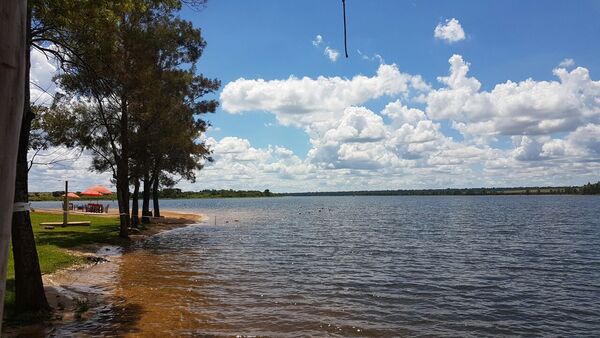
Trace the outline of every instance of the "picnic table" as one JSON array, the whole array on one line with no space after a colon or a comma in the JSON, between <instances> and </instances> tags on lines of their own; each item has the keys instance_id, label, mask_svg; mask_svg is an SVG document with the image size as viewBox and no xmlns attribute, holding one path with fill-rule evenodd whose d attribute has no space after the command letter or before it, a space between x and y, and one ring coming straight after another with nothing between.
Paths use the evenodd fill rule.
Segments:
<instances>
[{"instance_id":1,"label":"picnic table","mask_svg":"<svg viewBox=\"0 0 600 338\"><path fill-rule=\"evenodd\" d=\"M88 212L97 213L101 213L108 212L108 204L106 207L101 204L95 203L87 203L89 204L85 205L85 211Z\"/></svg>"}]
</instances>

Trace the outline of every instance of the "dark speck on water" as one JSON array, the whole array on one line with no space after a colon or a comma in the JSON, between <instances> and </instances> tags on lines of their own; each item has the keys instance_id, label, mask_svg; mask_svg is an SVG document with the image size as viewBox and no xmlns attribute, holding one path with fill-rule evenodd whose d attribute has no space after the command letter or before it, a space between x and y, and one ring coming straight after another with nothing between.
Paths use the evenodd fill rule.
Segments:
<instances>
[{"instance_id":1,"label":"dark speck on water","mask_svg":"<svg viewBox=\"0 0 600 338\"><path fill-rule=\"evenodd\" d=\"M391 196L387 197L293 197L256 199L172 200L162 202L163 209L184 209L206 214L207 224L170 231L151 238L136 251L124 254L121 276L125 295L137 295L127 299L141 309L134 332L182 336L264 336L285 337L308 336L370 336L381 337L425 335L454 337L511 336L599 336L600 330L600 196L518 196L426 197ZM210 222L216 216L221 220L237 219L241 222L227 225Z\"/></svg>"}]
</instances>

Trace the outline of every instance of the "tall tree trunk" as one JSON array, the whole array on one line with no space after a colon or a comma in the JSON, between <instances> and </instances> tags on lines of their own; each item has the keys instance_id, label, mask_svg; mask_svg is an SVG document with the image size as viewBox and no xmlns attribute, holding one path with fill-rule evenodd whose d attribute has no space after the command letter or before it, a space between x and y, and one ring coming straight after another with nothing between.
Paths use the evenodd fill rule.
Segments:
<instances>
[{"instance_id":1,"label":"tall tree trunk","mask_svg":"<svg viewBox=\"0 0 600 338\"><path fill-rule=\"evenodd\" d=\"M136 177L134 180L134 191L132 197L132 226L134 227L138 227L139 223L139 193L140 183L138 178Z\"/></svg>"},{"instance_id":2,"label":"tall tree trunk","mask_svg":"<svg viewBox=\"0 0 600 338\"><path fill-rule=\"evenodd\" d=\"M23 115L24 93L26 66L25 62L26 42L27 4L25 0L0 1L0 123L0 144L2 144L2 151L0 151L0 298L0 304L4 305L5 284L8 261L8 253L11 234L11 223L13 208L15 178L19 137ZM0 331L3 315L3 306L0 306Z\"/></svg>"},{"instance_id":3,"label":"tall tree trunk","mask_svg":"<svg viewBox=\"0 0 600 338\"><path fill-rule=\"evenodd\" d=\"M119 201L120 223L120 229L119 236L123 238L128 238L128 230L130 217L129 202L129 183L128 166L129 162L128 145L128 118L127 99L124 97L121 98L121 110L120 129L121 151L120 157L117 160L117 189Z\"/></svg>"},{"instance_id":4,"label":"tall tree trunk","mask_svg":"<svg viewBox=\"0 0 600 338\"><path fill-rule=\"evenodd\" d=\"M149 209L151 189L152 185L149 170L144 173L143 188L143 192L142 215L142 223L146 224L150 223L150 219L149 219L152 215Z\"/></svg>"},{"instance_id":5,"label":"tall tree trunk","mask_svg":"<svg viewBox=\"0 0 600 338\"><path fill-rule=\"evenodd\" d=\"M119 236L123 238L128 238L129 216L129 197L128 199L129 191L128 180L123 171L127 171L124 169L122 164L117 164L117 195L119 207L120 221L120 229Z\"/></svg>"},{"instance_id":6,"label":"tall tree trunk","mask_svg":"<svg viewBox=\"0 0 600 338\"><path fill-rule=\"evenodd\" d=\"M12 237L15 277L15 292L16 296L15 309L17 313L36 313L42 311L46 311L50 309L45 295L33 231L29 211L13 212L12 225ZM29 146L31 123L35 116L32 111L30 105L29 70L31 66L30 59L31 9L29 6L27 16L27 30L26 69L24 91L24 105L23 120L21 126L17 164L14 203L28 203L28 167L27 154Z\"/></svg>"},{"instance_id":7,"label":"tall tree trunk","mask_svg":"<svg viewBox=\"0 0 600 338\"><path fill-rule=\"evenodd\" d=\"M154 216L155 217L160 217L159 198L158 193L159 183L158 172L154 172L154 178L152 190L153 203L154 209L153 208Z\"/></svg>"}]
</instances>

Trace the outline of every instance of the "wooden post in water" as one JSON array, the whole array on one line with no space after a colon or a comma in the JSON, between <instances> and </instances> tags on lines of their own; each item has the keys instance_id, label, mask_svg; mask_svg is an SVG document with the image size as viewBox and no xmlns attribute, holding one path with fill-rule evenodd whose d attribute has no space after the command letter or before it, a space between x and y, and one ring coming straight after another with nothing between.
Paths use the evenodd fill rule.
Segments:
<instances>
[{"instance_id":1,"label":"wooden post in water","mask_svg":"<svg viewBox=\"0 0 600 338\"><path fill-rule=\"evenodd\" d=\"M68 181L65 181L65 191L63 203L63 227L66 227L68 224L68 211L69 207L68 196Z\"/></svg>"}]
</instances>

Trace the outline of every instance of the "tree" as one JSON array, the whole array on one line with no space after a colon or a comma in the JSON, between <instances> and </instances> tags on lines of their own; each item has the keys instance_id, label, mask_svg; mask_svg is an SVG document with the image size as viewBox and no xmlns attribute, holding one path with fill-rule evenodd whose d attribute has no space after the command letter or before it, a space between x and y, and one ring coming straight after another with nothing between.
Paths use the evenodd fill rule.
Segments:
<instances>
[{"instance_id":1,"label":"tree","mask_svg":"<svg viewBox=\"0 0 600 338\"><path fill-rule=\"evenodd\" d=\"M583 186L581 191L583 195L584 194L600 194L600 181L598 182L593 184L589 182Z\"/></svg>"},{"instance_id":2,"label":"tree","mask_svg":"<svg viewBox=\"0 0 600 338\"><path fill-rule=\"evenodd\" d=\"M11 232L12 236L15 279L15 313L47 312L50 308L45 295L41 273L30 216L28 210L22 210L13 213ZM26 54L25 58L26 64L26 70L24 88L23 118L20 131L19 147L17 159L17 170L15 182L15 203L28 203L28 178L29 164L27 158L27 154L30 147L30 129L35 116L31 107L29 83L30 57L32 42L32 7L28 6L27 13Z\"/></svg>"},{"instance_id":3,"label":"tree","mask_svg":"<svg viewBox=\"0 0 600 338\"><path fill-rule=\"evenodd\" d=\"M48 133L55 143L89 150L94 154L93 169L100 171L111 171L116 182L121 218L120 235L126 238L129 221L129 185L144 177L144 202L150 189L157 189L162 169L188 174L191 170L190 158L199 153L206 153L204 145L195 142L199 133L205 130L207 123L193 116L202 113L214 111L217 105L216 100L201 100L200 97L217 89L220 84L217 80L208 80L201 75L194 76L196 63L205 45L199 30L174 15L181 5L180 1L163 1L137 0L114 4L106 8L99 17L88 18L89 24L68 31L69 46L78 51L77 60L66 64L58 79L65 93L57 98L50 112L45 116ZM182 143L181 134L188 135L194 134L192 145ZM178 155L183 148L189 151L187 157ZM148 206L144 203L144 216Z\"/></svg>"},{"instance_id":4,"label":"tree","mask_svg":"<svg viewBox=\"0 0 600 338\"><path fill-rule=\"evenodd\" d=\"M216 101L212 100L205 101L200 99L206 93L216 91L220 85L219 80L210 80L200 76L188 77L190 81L185 83L181 92L183 96L168 109L161 111L168 123L162 126L157 138L150 148L150 157L153 161L152 178L152 193L154 205L154 217L160 217L159 196L159 185L170 187L176 183L174 176L194 183L196 179L195 171L202 169L204 161L212 161L211 151L204 142L199 139L201 134L205 132L208 124L198 116L213 111L218 107Z\"/></svg>"},{"instance_id":5,"label":"tree","mask_svg":"<svg viewBox=\"0 0 600 338\"><path fill-rule=\"evenodd\" d=\"M72 26L76 21L81 25L84 20L81 11L82 7L70 1L62 0L51 1L43 0L33 0L28 2L26 28L26 80L24 84L24 108L17 160L17 172L15 184L15 203L28 203L28 171L34 163L34 158L28 163L27 156L29 148L39 150L48 147L42 133L33 132L32 126L36 127L38 122L31 103L29 87L30 51L34 48L51 55L63 64L71 62L77 59L77 55L63 36L63 28L68 23ZM12 224L12 237L15 274L15 292L16 296L15 309L17 313L43 312L50 309L45 296L35 242L32 229L30 215L26 209L13 213ZM43 111L43 107L35 107L35 109ZM86 10L90 10L90 6L85 6Z\"/></svg>"},{"instance_id":6,"label":"tree","mask_svg":"<svg viewBox=\"0 0 600 338\"><path fill-rule=\"evenodd\" d=\"M50 121L58 122L47 126L56 144L64 144L71 147L75 146L91 151L94 155L93 168L99 171L111 170L116 183L120 217L120 236L126 238L129 224L129 171L130 151L129 133L132 128L131 116L136 108L142 106L143 98L140 94L152 81L151 63L153 53L161 50L151 39L149 27L161 17L172 17L172 12L178 9L178 2L170 1L124 1L106 5L101 12L93 12L87 18L88 24L83 27L70 27L68 38L79 54L76 62L66 64L59 78L61 87L65 90L65 94L56 100Z\"/></svg>"},{"instance_id":7,"label":"tree","mask_svg":"<svg viewBox=\"0 0 600 338\"><path fill-rule=\"evenodd\" d=\"M10 227L13 210L14 189L20 126L22 122L23 110L26 66L25 61L26 45L25 47L26 31L27 1L19 1L1 1L0 6L0 124L0 142L3 146L0 155L0 181L2 188L0 192L0 302L4 303L5 285L8 262L8 253L10 237ZM0 330L3 311L3 305L0 309Z\"/></svg>"},{"instance_id":8,"label":"tree","mask_svg":"<svg viewBox=\"0 0 600 338\"><path fill-rule=\"evenodd\" d=\"M206 44L202 38L199 30L193 28L190 23L176 19L171 21L156 21L153 30L153 40L168 51L172 51L176 58L164 58L168 53L163 52L156 64L154 79L151 87L145 88L148 92L143 95L145 99L141 108L135 115L136 131L132 136L134 167L141 171L134 176L143 179L143 196L142 221L146 220L149 215L149 196L153 195L154 209L154 216L160 217L158 198L159 185L170 186L175 183L175 177L195 182L195 170L200 170L204 160L211 161L210 152L204 142L199 139L201 134L205 132L208 125L199 115L215 111L218 104L216 100L204 100L204 96L217 90L221 83L215 79L209 79L201 75L195 75L195 65ZM180 40L185 40L189 50L184 55L181 48L173 44L174 38L173 34L177 34ZM185 70L180 66L183 60L192 66Z\"/></svg>"},{"instance_id":9,"label":"tree","mask_svg":"<svg viewBox=\"0 0 600 338\"><path fill-rule=\"evenodd\" d=\"M74 2L67 0L31 0L27 17L27 54L32 46L58 59L65 73L63 80L71 90L70 97L82 96L84 104L73 106L73 112L82 112L94 106L101 108L105 104L108 118L102 122L112 132L98 142L87 143L91 147L97 146L94 165L99 171L110 167L117 182L121 213L121 236L126 237L128 217L128 145L127 138L130 126L128 109L134 91L144 80L143 76L129 76L128 71L144 71L140 49L145 47L136 43L147 22L158 13L166 13L167 18L182 5L180 1L158 1L126 0L108 4L91 0ZM25 211L14 212L12 228L16 281L16 303L18 312L26 312L49 309L44 293L29 213ZM30 102L28 80L24 85L24 112L21 126L15 192L15 202L24 203L28 202L28 170L31 165L27 163L27 152L30 146L46 147L35 137L30 139L32 122L35 117ZM45 115L45 126L56 126L65 121L54 114ZM193 6L201 6L205 4L204 0L189 2ZM124 58L131 51L137 51L137 57ZM65 127L55 128L55 134L65 131ZM78 121L70 116L66 121L74 123ZM118 85L116 90L111 91L109 86ZM29 63L25 73L29 74ZM111 61L121 67L114 67ZM78 145L84 145L89 138ZM29 53L25 59L29 62ZM86 129L81 127L80 133Z\"/></svg>"}]
</instances>

